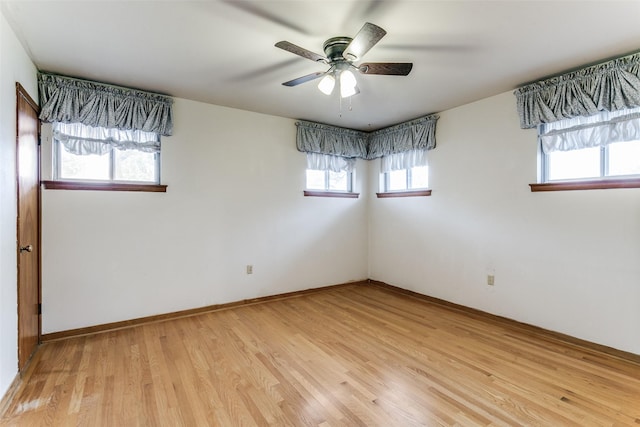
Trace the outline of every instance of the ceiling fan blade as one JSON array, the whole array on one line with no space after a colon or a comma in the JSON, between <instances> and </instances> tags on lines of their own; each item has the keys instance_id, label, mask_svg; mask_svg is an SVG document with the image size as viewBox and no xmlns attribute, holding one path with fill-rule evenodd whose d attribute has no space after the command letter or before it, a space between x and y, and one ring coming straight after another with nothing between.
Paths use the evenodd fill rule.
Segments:
<instances>
[{"instance_id":1,"label":"ceiling fan blade","mask_svg":"<svg viewBox=\"0 0 640 427\"><path fill-rule=\"evenodd\" d=\"M363 74L391 75L407 76L411 72L413 65L412 63L363 63L357 69Z\"/></svg>"},{"instance_id":2,"label":"ceiling fan blade","mask_svg":"<svg viewBox=\"0 0 640 427\"><path fill-rule=\"evenodd\" d=\"M439 52L463 52L472 51L476 48L471 45L440 44L389 44L387 43L380 47L380 49L402 51L416 51Z\"/></svg>"},{"instance_id":3,"label":"ceiling fan blade","mask_svg":"<svg viewBox=\"0 0 640 427\"><path fill-rule=\"evenodd\" d=\"M363 25L363 26L347 47L343 54L344 58L351 60L356 60L360 58L365 54L381 39L386 35L386 31L380 27L368 22Z\"/></svg>"},{"instance_id":4,"label":"ceiling fan blade","mask_svg":"<svg viewBox=\"0 0 640 427\"><path fill-rule=\"evenodd\" d=\"M294 57L290 57L292 58L285 60L278 63L254 69L250 70L245 73L237 73L229 79L232 81L245 81L261 79L268 78L272 74L276 73L280 73L282 69L293 65L299 63L298 59Z\"/></svg>"},{"instance_id":5,"label":"ceiling fan blade","mask_svg":"<svg viewBox=\"0 0 640 427\"><path fill-rule=\"evenodd\" d=\"M243 11L267 20L274 23L306 35L310 35L309 31L299 25L295 21L288 20L277 14L270 12L264 7L260 7L246 1L228 0L222 0L222 2Z\"/></svg>"},{"instance_id":6,"label":"ceiling fan blade","mask_svg":"<svg viewBox=\"0 0 640 427\"><path fill-rule=\"evenodd\" d=\"M323 56L315 53L291 43L287 41L281 41L277 43L276 42L275 47L285 50L315 62L327 62L327 59Z\"/></svg>"},{"instance_id":7,"label":"ceiling fan blade","mask_svg":"<svg viewBox=\"0 0 640 427\"><path fill-rule=\"evenodd\" d=\"M328 72L314 72L316 73L309 74L289 81L282 83L282 85L290 87L296 86L303 83L316 79L326 74Z\"/></svg>"}]
</instances>

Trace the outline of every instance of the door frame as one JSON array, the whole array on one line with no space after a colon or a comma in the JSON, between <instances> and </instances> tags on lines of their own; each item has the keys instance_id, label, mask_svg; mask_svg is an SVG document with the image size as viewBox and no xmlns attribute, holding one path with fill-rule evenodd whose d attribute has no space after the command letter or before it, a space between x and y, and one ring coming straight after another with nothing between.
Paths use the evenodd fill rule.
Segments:
<instances>
[{"instance_id":1,"label":"door frame","mask_svg":"<svg viewBox=\"0 0 640 427\"><path fill-rule=\"evenodd\" d=\"M16 253L17 281L16 281L18 305L17 309L18 321L18 372L23 372L29 364L30 359L27 359L24 366L20 367L20 334L19 336L20 315L21 311L19 306L20 302L19 294L20 278L20 265L19 261L20 253L20 225L19 221L20 207L20 189L18 165L19 147L19 99L22 98L33 108L37 116L41 110L39 106L20 83L16 81L16 169L15 173L16 185ZM37 264L37 286L38 322L38 328L37 345L41 344L42 328L42 316L41 312L42 296L42 276L41 225L41 156L41 128L40 121L37 119L37 152L36 169L37 191L37 242L36 246Z\"/></svg>"}]
</instances>

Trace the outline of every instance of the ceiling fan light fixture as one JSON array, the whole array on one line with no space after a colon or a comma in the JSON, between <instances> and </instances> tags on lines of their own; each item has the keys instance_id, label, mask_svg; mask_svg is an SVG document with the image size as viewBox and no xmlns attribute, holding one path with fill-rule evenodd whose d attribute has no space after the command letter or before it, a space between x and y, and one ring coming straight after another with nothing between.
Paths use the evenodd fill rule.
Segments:
<instances>
[{"instance_id":1,"label":"ceiling fan light fixture","mask_svg":"<svg viewBox=\"0 0 640 427\"><path fill-rule=\"evenodd\" d=\"M286 41L280 41L274 46L304 58L329 65L329 69L325 72L319 71L282 83L284 86L291 87L316 79L321 79L318 85L318 89L328 96L334 92L337 80L340 86L339 90L341 98L348 98L360 93L353 70L357 70L362 74L407 76L413 67L412 63L373 62L356 65L355 62L359 60L386 35L386 31L375 24L366 22L355 37L339 36L327 39L323 45L324 56L318 54Z\"/></svg>"},{"instance_id":2,"label":"ceiling fan light fixture","mask_svg":"<svg viewBox=\"0 0 640 427\"><path fill-rule=\"evenodd\" d=\"M340 75L340 85L341 97L344 98L349 97L354 95L358 92L357 89L357 82L355 77L353 73L349 70L343 70Z\"/></svg>"},{"instance_id":3,"label":"ceiling fan light fixture","mask_svg":"<svg viewBox=\"0 0 640 427\"><path fill-rule=\"evenodd\" d=\"M330 95L333 91L335 84L335 79L333 75L329 74L326 75L326 76L322 78L318 85L318 89L323 93L326 95Z\"/></svg>"}]
</instances>

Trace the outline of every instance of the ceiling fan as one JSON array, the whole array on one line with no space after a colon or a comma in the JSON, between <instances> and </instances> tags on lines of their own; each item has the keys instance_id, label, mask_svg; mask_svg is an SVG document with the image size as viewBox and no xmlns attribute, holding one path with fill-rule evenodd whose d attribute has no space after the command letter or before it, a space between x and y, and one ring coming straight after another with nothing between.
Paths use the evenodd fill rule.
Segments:
<instances>
[{"instance_id":1,"label":"ceiling fan","mask_svg":"<svg viewBox=\"0 0 640 427\"><path fill-rule=\"evenodd\" d=\"M326 56L323 56L286 41L279 41L275 46L310 60L326 64L331 67L326 71L315 72L283 83L284 86L292 87L318 78L323 77L318 86L319 90L328 95L332 93L337 80L339 81L341 97L345 98L359 93L356 79L351 69L357 70L363 74L392 75L407 76L413 68L413 63L367 63L355 64L376 44L386 35L386 31L379 26L366 22L353 39L343 36L330 38L324 42L323 49Z\"/></svg>"}]
</instances>

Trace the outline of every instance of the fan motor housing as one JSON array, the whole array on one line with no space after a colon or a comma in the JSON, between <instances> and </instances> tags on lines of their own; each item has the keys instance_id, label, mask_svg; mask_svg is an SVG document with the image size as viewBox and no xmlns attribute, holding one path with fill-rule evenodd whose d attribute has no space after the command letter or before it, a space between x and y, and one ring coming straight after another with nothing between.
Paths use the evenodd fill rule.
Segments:
<instances>
[{"instance_id":1,"label":"fan motor housing","mask_svg":"<svg viewBox=\"0 0 640 427\"><path fill-rule=\"evenodd\" d=\"M338 61L344 61L343 53L351 42L353 38L347 37L342 36L340 37L334 37L329 39L324 42L323 47L326 56L331 63Z\"/></svg>"}]
</instances>

